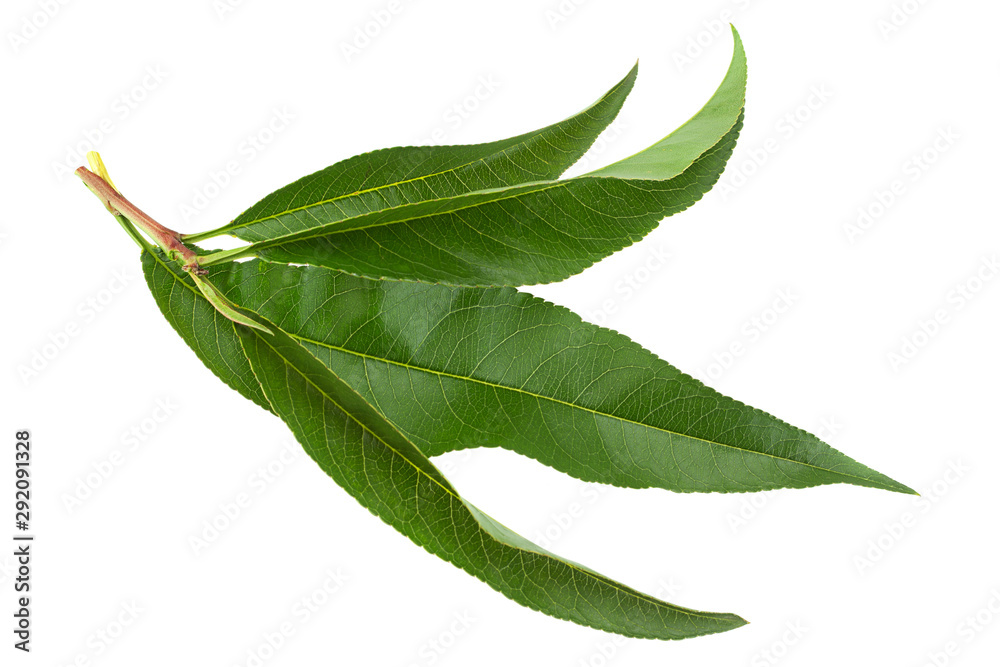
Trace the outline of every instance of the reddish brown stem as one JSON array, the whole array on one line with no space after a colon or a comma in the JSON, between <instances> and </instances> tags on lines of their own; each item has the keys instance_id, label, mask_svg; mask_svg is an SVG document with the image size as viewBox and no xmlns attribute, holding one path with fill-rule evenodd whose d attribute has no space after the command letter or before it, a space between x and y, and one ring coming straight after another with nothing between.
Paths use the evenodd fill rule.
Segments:
<instances>
[{"instance_id":1,"label":"reddish brown stem","mask_svg":"<svg viewBox=\"0 0 1000 667\"><path fill-rule=\"evenodd\" d=\"M110 184L97 174L84 167L79 167L75 173L93 193L99 197L106 208L114 214L122 215L144 232L169 256L184 262L184 270L205 275L206 270L200 267L197 254L185 246L181 241L180 234L161 225L125 198Z\"/></svg>"}]
</instances>

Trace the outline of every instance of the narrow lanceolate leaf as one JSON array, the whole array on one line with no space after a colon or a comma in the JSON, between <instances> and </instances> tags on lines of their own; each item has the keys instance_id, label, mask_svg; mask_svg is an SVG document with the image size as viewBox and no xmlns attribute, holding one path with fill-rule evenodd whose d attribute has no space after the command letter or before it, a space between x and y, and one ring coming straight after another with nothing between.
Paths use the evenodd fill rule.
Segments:
<instances>
[{"instance_id":1,"label":"narrow lanceolate leaf","mask_svg":"<svg viewBox=\"0 0 1000 667\"><path fill-rule=\"evenodd\" d=\"M581 479L629 487L659 487L677 491L738 492L844 483L911 493L910 489L838 452L815 437L761 411L724 396L674 368L621 334L585 322L572 312L511 288L476 289L400 281L371 280L315 267L293 267L254 261L217 269L212 280L229 299L272 320L373 404L427 455L477 446L500 446L531 457Z\"/></svg>"},{"instance_id":2,"label":"narrow lanceolate leaf","mask_svg":"<svg viewBox=\"0 0 1000 667\"><path fill-rule=\"evenodd\" d=\"M476 145L403 147L384 149L353 157L307 176L272 193L212 234L227 233L248 241L259 241L313 227L318 219L333 222L407 204L485 189L557 178L588 150L599 135L616 117L633 86L638 70L636 65L625 78L587 109L560 122L530 133L499 141Z\"/></svg>"},{"instance_id":3,"label":"narrow lanceolate leaf","mask_svg":"<svg viewBox=\"0 0 1000 667\"><path fill-rule=\"evenodd\" d=\"M736 615L700 612L672 605L627 587L582 566L558 558L501 525L465 501L425 455L375 409L302 346L269 321L260 321L273 335L243 326L238 328L246 354L276 414L284 420L308 453L332 478L374 514L430 552L458 566L519 603L561 619L628 636L663 639L676 639L724 631L746 623Z\"/></svg>"},{"instance_id":4,"label":"narrow lanceolate leaf","mask_svg":"<svg viewBox=\"0 0 1000 667\"><path fill-rule=\"evenodd\" d=\"M274 212L248 233L246 226L233 232L252 243L246 251L273 261L303 263L339 269L360 275L467 285L534 284L560 280L646 235L663 218L683 210L701 198L717 181L733 149L740 128L746 79L746 62L741 43L734 30L735 49L729 72L711 100L685 125L650 148L606 168L572 179L540 181L459 193L441 193L421 200L393 201L373 211L342 211L338 202L322 200Z\"/></svg>"},{"instance_id":5,"label":"narrow lanceolate leaf","mask_svg":"<svg viewBox=\"0 0 1000 667\"><path fill-rule=\"evenodd\" d=\"M244 396L267 410L271 408L252 372L235 329L238 325L216 309L194 283L190 275L182 270L179 264L167 258L159 250L152 252L143 252L141 257L144 275L153 297L165 318L207 367L224 382Z\"/></svg>"},{"instance_id":6,"label":"narrow lanceolate leaf","mask_svg":"<svg viewBox=\"0 0 1000 667\"><path fill-rule=\"evenodd\" d=\"M594 262L634 242L653 229L663 217L688 208L715 184L732 152L740 127L740 123L682 174L664 181L605 178L580 178L516 186L395 208L340 222L321 232L309 231L256 244L260 256L271 261L309 264L342 270L368 277L383 277L476 286L537 284L557 281L582 271Z\"/></svg>"}]
</instances>

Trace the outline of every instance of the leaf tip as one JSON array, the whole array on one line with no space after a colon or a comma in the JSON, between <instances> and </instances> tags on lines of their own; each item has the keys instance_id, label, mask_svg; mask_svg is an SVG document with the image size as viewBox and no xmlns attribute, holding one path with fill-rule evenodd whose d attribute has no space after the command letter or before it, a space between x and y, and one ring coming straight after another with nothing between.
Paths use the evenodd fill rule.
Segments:
<instances>
[{"instance_id":1,"label":"leaf tip","mask_svg":"<svg viewBox=\"0 0 1000 667\"><path fill-rule=\"evenodd\" d=\"M187 272L201 292L220 314L234 322L274 336L274 332L254 319L240 312L233 303L228 300L219 290L200 274L194 270Z\"/></svg>"},{"instance_id":2,"label":"leaf tip","mask_svg":"<svg viewBox=\"0 0 1000 667\"><path fill-rule=\"evenodd\" d=\"M920 496L920 493L912 488L893 479L879 473L879 478L874 486L879 489L909 495Z\"/></svg>"},{"instance_id":3,"label":"leaf tip","mask_svg":"<svg viewBox=\"0 0 1000 667\"><path fill-rule=\"evenodd\" d=\"M728 632L749 625L749 621L736 614L728 613L713 614L713 617L717 624L716 627L703 634L716 634L724 632Z\"/></svg>"}]
</instances>

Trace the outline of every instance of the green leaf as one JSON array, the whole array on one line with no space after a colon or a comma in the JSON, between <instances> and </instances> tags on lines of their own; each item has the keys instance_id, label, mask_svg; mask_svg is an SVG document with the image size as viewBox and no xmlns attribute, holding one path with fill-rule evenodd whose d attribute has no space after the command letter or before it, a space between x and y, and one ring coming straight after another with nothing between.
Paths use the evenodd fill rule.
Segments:
<instances>
[{"instance_id":1,"label":"green leaf","mask_svg":"<svg viewBox=\"0 0 1000 667\"><path fill-rule=\"evenodd\" d=\"M288 242L289 236L255 244L256 253L270 261L324 266L374 278L408 279L476 286L537 284L558 281L584 270L594 262L634 242L653 229L662 218L689 207L714 185L732 152L741 124L737 126L682 174L667 181L641 181L606 178L579 178L487 191L397 208L337 223L334 230L310 237L311 231L292 235L303 240Z\"/></svg>"},{"instance_id":2,"label":"green leaf","mask_svg":"<svg viewBox=\"0 0 1000 667\"><path fill-rule=\"evenodd\" d=\"M669 604L627 587L582 566L554 556L496 522L463 499L426 456L358 394L305 349L268 320L260 319L260 324L275 332L271 335L246 327L238 327L244 350L276 414L282 418L317 464L367 509L420 546L472 574L516 602L558 618L633 637L675 639L725 631L746 624L736 615L700 612Z\"/></svg>"},{"instance_id":3,"label":"green leaf","mask_svg":"<svg viewBox=\"0 0 1000 667\"><path fill-rule=\"evenodd\" d=\"M142 252L141 257L144 275L148 286L164 317L207 367L224 382L245 397L267 410L271 408L252 372L236 332L237 324L226 317L210 303L188 273L182 270L178 263L165 257L160 250Z\"/></svg>"},{"instance_id":4,"label":"green leaf","mask_svg":"<svg viewBox=\"0 0 1000 667\"><path fill-rule=\"evenodd\" d=\"M278 211L265 207L272 217L258 220L251 233L244 226L233 233L253 243L243 252L279 262L305 263L339 269L360 275L467 285L534 284L562 280L645 235L665 217L688 208L715 184L732 152L741 125L747 66L741 43L734 30L734 53L729 72L711 100L685 125L650 148L606 168L573 179L537 181L513 186L455 193L441 190L422 200L393 201L371 212L343 211L338 200L321 200Z\"/></svg>"},{"instance_id":5,"label":"green leaf","mask_svg":"<svg viewBox=\"0 0 1000 667\"><path fill-rule=\"evenodd\" d=\"M523 454L581 479L635 488L656 487L685 492L740 492L842 483L913 493L907 487L855 461L807 433L765 413L724 396L683 373L622 335L585 322L573 312L511 288L476 289L401 281L371 280L321 268L287 266L255 261L218 268L213 280L229 299L272 320L360 393L429 456L475 446L500 446Z\"/></svg>"},{"instance_id":6,"label":"green leaf","mask_svg":"<svg viewBox=\"0 0 1000 667\"><path fill-rule=\"evenodd\" d=\"M587 151L599 135L616 117L633 86L638 70L637 64L627 76L587 109L556 124L509 139L478 145L400 147L379 150L353 157L307 176L272 193L245 211L228 225L207 234L191 235L192 239L226 233L248 241L260 241L311 227L318 217L329 223L412 203L496 187L557 178Z\"/></svg>"}]
</instances>

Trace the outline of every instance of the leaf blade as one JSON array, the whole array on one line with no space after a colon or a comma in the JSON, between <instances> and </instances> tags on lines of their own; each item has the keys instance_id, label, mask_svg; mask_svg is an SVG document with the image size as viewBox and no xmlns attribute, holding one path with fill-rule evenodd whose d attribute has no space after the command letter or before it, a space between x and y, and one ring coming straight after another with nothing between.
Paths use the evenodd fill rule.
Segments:
<instances>
[{"instance_id":1,"label":"leaf blade","mask_svg":"<svg viewBox=\"0 0 1000 667\"><path fill-rule=\"evenodd\" d=\"M392 209L254 244L260 257L276 262L309 264L347 271L364 277L414 280L472 286L523 285L558 281L582 271L596 261L642 238L664 218L692 206L716 183L733 151L741 126L739 121L727 135L683 173L666 181L584 177L474 193ZM590 204L597 201L614 203L615 208Z\"/></svg>"},{"instance_id":2,"label":"leaf blade","mask_svg":"<svg viewBox=\"0 0 1000 667\"><path fill-rule=\"evenodd\" d=\"M500 446L535 459L581 479L633 488L655 487L684 492L745 492L781 488L799 488L839 482L903 492L912 490L840 453L810 434L706 387L620 334L588 323L570 311L511 288L476 289L398 281L376 281L315 267L294 267L253 261L218 272L217 285L231 299L273 320L368 400L429 456L474 446Z\"/></svg>"}]
</instances>

